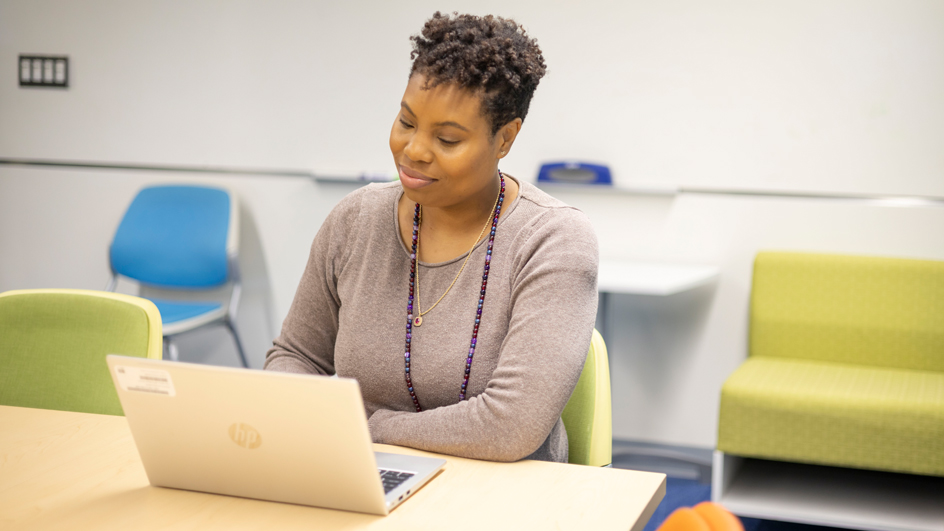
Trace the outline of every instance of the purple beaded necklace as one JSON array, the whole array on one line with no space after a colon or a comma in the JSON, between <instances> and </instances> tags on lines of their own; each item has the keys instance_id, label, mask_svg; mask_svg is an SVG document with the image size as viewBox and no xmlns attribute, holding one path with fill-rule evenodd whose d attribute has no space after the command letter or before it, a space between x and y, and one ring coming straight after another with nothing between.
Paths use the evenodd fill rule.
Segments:
<instances>
[{"instance_id":1,"label":"purple beaded necklace","mask_svg":"<svg viewBox=\"0 0 944 531\"><path fill-rule=\"evenodd\" d=\"M464 376L459 395L459 401L465 400L467 387L473 359L486 291L493 245L505 191L505 183L503 174L498 170L501 183L500 193L494 209L484 267L480 292L469 351L467 356ZM423 411L414 390L410 374L414 292L416 273L417 250L419 237L420 221L420 204L416 203L413 223L411 261L405 344L405 380L409 393L417 412Z\"/></svg>"}]
</instances>

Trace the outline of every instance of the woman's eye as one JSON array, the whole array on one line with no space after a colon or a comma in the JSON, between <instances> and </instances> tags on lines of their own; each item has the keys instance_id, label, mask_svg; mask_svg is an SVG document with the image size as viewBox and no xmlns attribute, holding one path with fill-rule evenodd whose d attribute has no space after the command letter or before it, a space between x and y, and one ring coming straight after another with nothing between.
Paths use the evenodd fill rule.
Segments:
<instances>
[{"instance_id":1,"label":"woman's eye","mask_svg":"<svg viewBox=\"0 0 944 531\"><path fill-rule=\"evenodd\" d=\"M460 142L457 140L454 141L441 138L440 137L439 141L448 146L456 145Z\"/></svg>"},{"instance_id":2,"label":"woman's eye","mask_svg":"<svg viewBox=\"0 0 944 531\"><path fill-rule=\"evenodd\" d=\"M399 120L401 125L402 126L408 129L413 127L412 125L401 119Z\"/></svg>"}]
</instances>

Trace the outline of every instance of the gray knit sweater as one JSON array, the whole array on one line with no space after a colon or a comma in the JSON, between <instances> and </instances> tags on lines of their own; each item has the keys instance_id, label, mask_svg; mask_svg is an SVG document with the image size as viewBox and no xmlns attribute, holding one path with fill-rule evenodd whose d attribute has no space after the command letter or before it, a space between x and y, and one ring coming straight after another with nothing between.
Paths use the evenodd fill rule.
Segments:
<instances>
[{"instance_id":1,"label":"gray knit sweater","mask_svg":"<svg viewBox=\"0 0 944 531\"><path fill-rule=\"evenodd\" d=\"M402 193L400 183L372 184L351 193L334 208L314 239L309 260L281 332L266 355L265 369L289 372L331 374L354 378L360 383L373 442L406 446L440 453L496 461L513 461L525 458L567 462L568 443L560 415L577 382L588 351L596 311L598 254L596 238L587 216L527 183L521 183L518 198L503 210L496 231L485 302L465 401L458 400L477 307L487 240L480 241L453 289L412 331L411 376L423 412L416 413L404 380L404 353L411 254L400 238L396 205ZM428 309L450 285L466 255L443 263L418 263L421 305Z\"/></svg>"}]
</instances>

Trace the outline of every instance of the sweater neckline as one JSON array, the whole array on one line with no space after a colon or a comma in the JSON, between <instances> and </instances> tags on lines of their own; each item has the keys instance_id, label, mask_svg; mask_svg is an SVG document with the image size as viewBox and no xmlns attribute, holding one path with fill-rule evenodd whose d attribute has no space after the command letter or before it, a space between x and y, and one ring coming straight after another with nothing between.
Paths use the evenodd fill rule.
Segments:
<instances>
[{"instance_id":1,"label":"sweater neckline","mask_svg":"<svg viewBox=\"0 0 944 531\"><path fill-rule=\"evenodd\" d=\"M403 194L402 184L398 192L394 197L392 213L394 221L394 235L403 253L409 258L410 252L407 248L400 235L400 227L397 206ZM518 193L514 200L509 207L503 209L497 225L499 227L503 225L508 217L513 213L521 198L524 193L524 187L522 182L518 179L504 172L504 176L515 181L519 188ZM424 262L417 259L417 264L427 268L433 268L444 267L465 259L466 256L473 252L488 241L487 237L478 242L470 251L465 252L454 258L443 262L431 263Z\"/></svg>"}]
</instances>

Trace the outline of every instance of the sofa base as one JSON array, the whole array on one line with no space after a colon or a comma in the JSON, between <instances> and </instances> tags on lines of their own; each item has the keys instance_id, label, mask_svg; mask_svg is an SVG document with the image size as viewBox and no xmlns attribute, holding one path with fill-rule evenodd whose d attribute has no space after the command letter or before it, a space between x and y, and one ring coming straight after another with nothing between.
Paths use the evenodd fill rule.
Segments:
<instances>
[{"instance_id":1,"label":"sofa base","mask_svg":"<svg viewBox=\"0 0 944 531\"><path fill-rule=\"evenodd\" d=\"M712 501L722 504L738 516L871 531L944 531L944 478L772 461L739 457L715 451L712 471Z\"/></svg>"}]
</instances>

